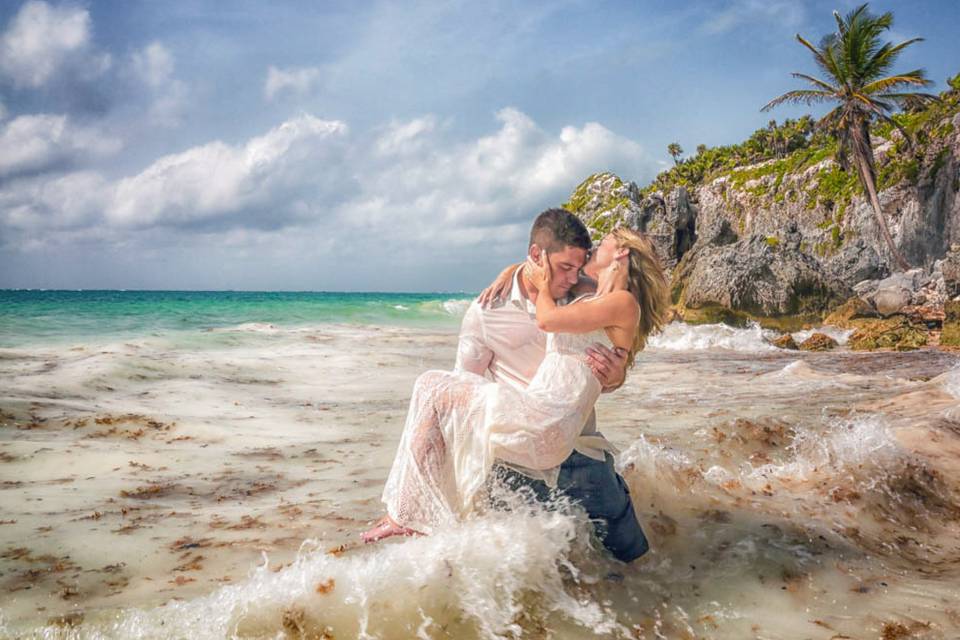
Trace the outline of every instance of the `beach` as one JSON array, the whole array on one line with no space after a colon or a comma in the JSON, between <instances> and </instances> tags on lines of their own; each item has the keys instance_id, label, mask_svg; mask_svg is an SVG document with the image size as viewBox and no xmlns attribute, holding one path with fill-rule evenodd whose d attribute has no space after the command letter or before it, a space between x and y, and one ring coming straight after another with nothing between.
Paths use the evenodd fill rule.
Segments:
<instances>
[{"instance_id":1,"label":"beach","mask_svg":"<svg viewBox=\"0 0 960 640\"><path fill-rule=\"evenodd\" d=\"M674 323L641 354L622 389L603 396L597 408L599 429L621 450L618 462L653 550L628 566L600 552L582 515L532 509L480 515L443 534L357 547L358 534L383 513L379 495L393 458L414 380L423 370L452 368L458 324L471 296L460 294L289 294L6 291L0 336L0 637L54 638L493 638L497 637L576 638L953 638L960 628L960 354L933 349L863 353L842 348L849 332L827 329L842 347L826 354L776 350L763 329Z\"/></svg>"}]
</instances>

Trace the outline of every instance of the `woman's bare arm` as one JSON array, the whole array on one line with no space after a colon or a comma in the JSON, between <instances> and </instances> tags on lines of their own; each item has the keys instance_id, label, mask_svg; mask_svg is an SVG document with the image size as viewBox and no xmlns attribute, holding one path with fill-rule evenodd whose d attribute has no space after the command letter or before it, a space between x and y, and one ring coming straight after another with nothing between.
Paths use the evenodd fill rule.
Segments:
<instances>
[{"instance_id":1,"label":"woman's bare arm","mask_svg":"<svg viewBox=\"0 0 960 640\"><path fill-rule=\"evenodd\" d=\"M482 308L491 304L496 300L506 300L511 289L514 276L516 272L523 263L518 263L509 266L504 269L490 285L481 292L477 299Z\"/></svg>"},{"instance_id":2,"label":"woman's bare arm","mask_svg":"<svg viewBox=\"0 0 960 640\"><path fill-rule=\"evenodd\" d=\"M624 290L611 292L598 298L560 307L549 294L552 275L546 251L543 251L540 265L528 259L529 277L538 291L536 302L536 316L538 327L542 330L551 332L586 333L602 328L615 327L621 329L628 334L635 330L639 314L639 308L632 294Z\"/></svg>"}]
</instances>

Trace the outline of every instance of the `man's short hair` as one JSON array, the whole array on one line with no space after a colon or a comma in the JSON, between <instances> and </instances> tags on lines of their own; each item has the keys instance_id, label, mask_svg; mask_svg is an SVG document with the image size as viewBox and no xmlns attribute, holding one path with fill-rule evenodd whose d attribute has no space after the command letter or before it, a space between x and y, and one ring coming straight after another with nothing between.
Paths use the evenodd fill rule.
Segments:
<instances>
[{"instance_id":1,"label":"man's short hair","mask_svg":"<svg viewBox=\"0 0 960 640\"><path fill-rule=\"evenodd\" d=\"M542 212L538 215L533 224L530 235L530 245L536 244L550 252L562 251L566 246L578 247L589 251L592 246L590 235L582 221L569 211L561 208L553 208Z\"/></svg>"}]
</instances>

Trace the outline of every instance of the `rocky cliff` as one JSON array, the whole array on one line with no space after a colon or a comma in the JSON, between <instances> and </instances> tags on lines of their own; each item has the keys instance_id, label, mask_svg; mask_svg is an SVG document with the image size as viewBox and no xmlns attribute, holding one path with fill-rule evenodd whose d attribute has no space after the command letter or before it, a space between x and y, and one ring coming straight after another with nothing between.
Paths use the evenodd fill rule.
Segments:
<instances>
[{"instance_id":1,"label":"rocky cliff","mask_svg":"<svg viewBox=\"0 0 960 640\"><path fill-rule=\"evenodd\" d=\"M944 302L960 292L960 90L942 93L943 102L927 109L895 116L908 135L893 127L877 127L873 135L880 201L898 247L914 269L891 279L894 264L879 234L872 209L853 172L845 172L834 162L835 145L826 137L807 136L791 152L750 164L735 163L746 146L703 149L642 189L607 172L591 176L577 188L565 206L579 215L596 237L622 223L650 234L672 274L674 302L683 318L695 321L760 319L764 324L792 324L814 321L855 295L861 297L887 314L912 306L943 309Z\"/></svg>"}]
</instances>

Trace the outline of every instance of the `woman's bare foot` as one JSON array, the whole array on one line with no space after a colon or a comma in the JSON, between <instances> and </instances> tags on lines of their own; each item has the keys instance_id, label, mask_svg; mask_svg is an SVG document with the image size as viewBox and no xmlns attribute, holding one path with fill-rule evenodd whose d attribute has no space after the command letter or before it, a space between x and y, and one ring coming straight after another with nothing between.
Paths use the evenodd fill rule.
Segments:
<instances>
[{"instance_id":1,"label":"woman's bare foot","mask_svg":"<svg viewBox=\"0 0 960 640\"><path fill-rule=\"evenodd\" d=\"M385 515L379 520L368 530L361 534L361 539L366 543L371 543L394 536L405 536L424 535L419 532L401 525L392 520L389 515Z\"/></svg>"}]
</instances>

